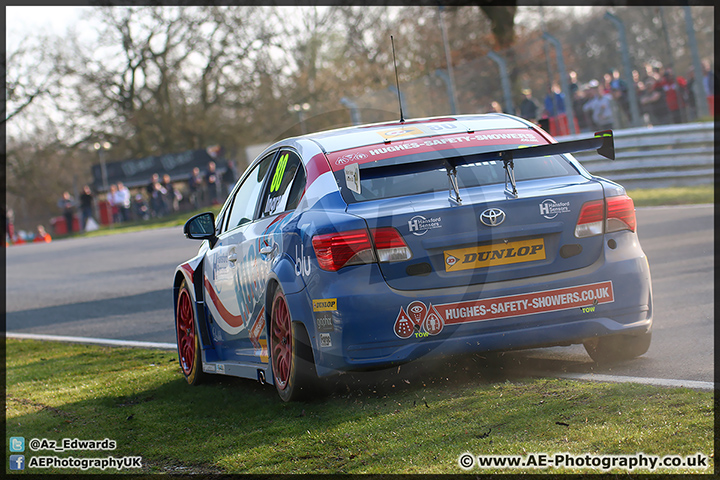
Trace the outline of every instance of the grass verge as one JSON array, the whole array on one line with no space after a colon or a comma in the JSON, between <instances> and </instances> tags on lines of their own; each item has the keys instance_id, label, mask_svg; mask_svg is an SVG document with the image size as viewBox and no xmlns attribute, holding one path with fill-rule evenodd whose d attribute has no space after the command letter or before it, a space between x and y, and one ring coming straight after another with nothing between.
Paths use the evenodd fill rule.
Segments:
<instances>
[{"instance_id":1,"label":"grass verge","mask_svg":"<svg viewBox=\"0 0 720 480\"><path fill-rule=\"evenodd\" d=\"M477 455L526 455L530 453L612 454L693 455L699 452L709 456L709 469L672 469L660 473L711 473L714 467L713 393L627 384L600 384L551 379L488 379L466 356L462 363L441 362L439 370L407 370L405 366L390 374L378 374L376 384L343 383L332 395L311 402L283 404L272 387L247 380L219 377L199 387L189 387L181 376L174 352L116 348L8 339L6 345L7 370L6 417L7 436L43 439L116 440L116 451L26 452L26 464L37 455L84 458L142 456L143 470L129 473L356 473L464 473L457 461L465 451ZM475 469L469 473L606 473L582 468L520 469ZM42 473L103 473L99 470L50 469ZM41 470L26 469L24 473L37 473ZM622 468L608 473L627 473Z\"/></svg>"},{"instance_id":2,"label":"grass verge","mask_svg":"<svg viewBox=\"0 0 720 480\"><path fill-rule=\"evenodd\" d=\"M699 204L710 204L714 203L714 185L700 185L689 187L672 187L656 189L642 189L628 190L628 194L633 200L636 207Z\"/></svg>"}]
</instances>

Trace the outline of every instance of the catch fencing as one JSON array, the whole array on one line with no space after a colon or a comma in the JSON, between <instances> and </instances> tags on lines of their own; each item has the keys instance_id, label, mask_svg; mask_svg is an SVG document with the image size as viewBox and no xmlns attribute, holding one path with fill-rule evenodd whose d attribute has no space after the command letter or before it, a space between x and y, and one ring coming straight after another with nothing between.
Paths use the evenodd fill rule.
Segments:
<instances>
[{"instance_id":1,"label":"catch fencing","mask_svg":"<svg viewBox=\"0 0 720 480\"><path fill-rule=\"evenodd\" d=\"M613 130L616 155L615 161L603 158L593 151L575 153L574 157L582 163L592 174L604 177L617 182L629 189L642 188L661 188L671 186L688 186L706 184L714 184L714 162L716 147L714 141L714 122L709 122L695 123ZM560 141L587 138L588 134L584 134L556 137Z\"/></svg>"}]
</instances>

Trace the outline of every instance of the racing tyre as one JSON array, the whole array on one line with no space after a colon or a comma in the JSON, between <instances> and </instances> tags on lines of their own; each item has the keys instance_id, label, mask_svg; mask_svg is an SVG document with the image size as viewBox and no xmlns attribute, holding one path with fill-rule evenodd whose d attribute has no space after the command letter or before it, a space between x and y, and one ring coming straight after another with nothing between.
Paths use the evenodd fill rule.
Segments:
<instances>
[{"instance_id":1,"label":"racing tyre","mask_svg":"<svg viewBox=\"0 0 720 480\"><path fill-rule=\"evenodd\" d=\"M652 334L650 331L640 335L616 335L594 338L583 343L587 352L592 359L599 364L607 364L615 362L627 360L643 355L649 348L651 341Z\"/></svg>"},{"instance_id":2,"label":"racing tyre","mask_svg":"<svg viewBox=\"0 0 720 480\"><path fill-rule=\"evenodd\" d=\"M274 382L278 393L282 400L286 402L307 398L312 394L314 387L317 383L317 376L314 364L312 350L307 333L302 325L292 321L289 309L283 291L278 287L273 299L271 312L270 331L270 342L272 369Z\"/></svg>"},{"instance_id":3,"label":"racing tyre","mask_svg":"<svg viewBox=\"0 0 720 480\"><path fill-rule=\"evenodd\" d=\"M195 320L193 303L189 288L185 280L183 280L179 291L176 309L176 334L180 367L187 381L191 385L196 385L204 379L205 375L202 370L201 348Z\"/></svg>"}]
</instances>

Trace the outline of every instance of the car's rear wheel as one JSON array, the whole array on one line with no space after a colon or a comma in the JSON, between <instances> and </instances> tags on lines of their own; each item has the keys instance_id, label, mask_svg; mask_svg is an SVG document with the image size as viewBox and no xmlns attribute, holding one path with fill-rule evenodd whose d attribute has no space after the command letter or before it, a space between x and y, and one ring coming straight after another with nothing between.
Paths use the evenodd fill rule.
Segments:
<instances>
[{"instance_id":1,"label":"car's rear wheel","mask_svg":"<svg viewBox=\"0 0 720 480\"><path fill-rule=\"evenodd\" d=\"M287 302L282 290L278 288L273 298L271 313L270 334L271 359L274 382L279 395L284 402L293 401L310 396L317 379L311 347L307 333L301 325L293 322Z\"/></svg>"},{"instance_id":2,"label":"car's rear wheel","mask_svg":"<svg viewBox=\"0 0 720 480\"><path fill-rule=\"evenodd\" d=\"M202 370L201 349L199 339L197 332L193 304L189 288L184 279L179 290L178 299L176 309L176 332L179 361L181 369L188 383L192 385L196 385L202 381L204 376Z\"/></svg>"},{"instance_id":3,"label":"car's rear wheel","mask_svg":"<svg viewBox=\"0 0 720 480\"><path fill-rule=\"evenodd\" d=\"M615 335L590 339L584 342L584 346L587 352L593 360L600 364L605 364L627 360L643 355L649 348L651 341L652 334L650 331L640 335Z\"/></svg>"}]
</instances>

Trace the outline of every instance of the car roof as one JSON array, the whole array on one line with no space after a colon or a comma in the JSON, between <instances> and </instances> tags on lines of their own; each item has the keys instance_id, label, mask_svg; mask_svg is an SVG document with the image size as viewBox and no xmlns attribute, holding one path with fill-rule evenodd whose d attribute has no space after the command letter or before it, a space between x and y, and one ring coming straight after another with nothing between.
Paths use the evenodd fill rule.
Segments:
<instances>
[{"instance_id":1,"label":"car roof","mask_svg":"<svg viewBox=\"0 0 720 480\"><path fill-rule=\"evenodd\" d=\"M414 119L403 122L388 122L342 128L309 134L295 139L308 139L314 141L327 153L336 152L371 145L389 143L394 139L403 140L447 134L469 133L486 130L509 129L530 129L534 125L516 116L495 113L493 114L462 115Z\"/></svg>"}]
</instances>

